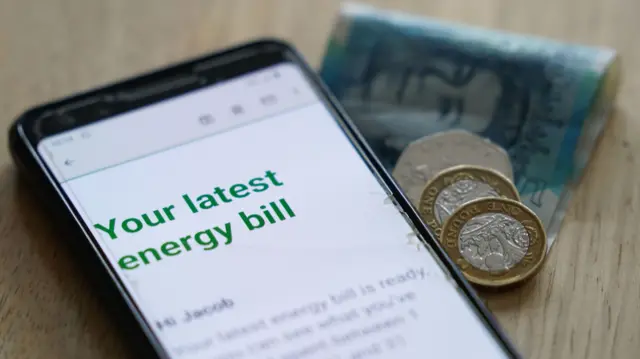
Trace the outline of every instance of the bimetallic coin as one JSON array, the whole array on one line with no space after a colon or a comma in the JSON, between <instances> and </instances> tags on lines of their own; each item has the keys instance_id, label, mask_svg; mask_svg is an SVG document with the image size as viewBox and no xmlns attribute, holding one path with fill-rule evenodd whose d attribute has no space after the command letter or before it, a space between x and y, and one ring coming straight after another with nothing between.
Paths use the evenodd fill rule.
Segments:
<instances>
[{"instance_id":1,"label":"bimetallic coin","mask_svg":"<svg viewBox=\"0 0 640 359\"><path fill-rule=\"evenodd\" d=\"M470 282L484 287L502 287L512 285L530 278L539 270L546 256L546 234L540 220L535 213L519 202L503 198L481 198L467 203L456 210L445 222L440 241L450 257L459 267Z\"/></svg>"},{"instance_id":2,"label":"bimetallic coin","mask_svg":"<svg viewBox=\"0 0 640 359\"><path fill-rule=\"evenodd\" d=\"M498 172L491 169L464 165L452 167L441 172L434 178L427 183L423 190L418 203L418 208L423 220L435 233L439 237L444 223L449 216L458 208L466 203L479 198L492 197L503 197L519 201L519 196L516 188L508 179Z\"/></svg>"},{"instance_id":3,"label":"bimetallic coin","mask_svg":"<svg viewBox=\"0 0 640 359\"><path fill-rule=\"evenodd\" d=\"M468 131L456 129L438 133L424 137L409 144L400 156L394 168L392 175L406 194L413 204L417 206L424 185L441 171L457 165L472 165L494 169L513 181L513 172L511 163L508 155L504 149L488 140Z\"/></svg>"}]
</instances>

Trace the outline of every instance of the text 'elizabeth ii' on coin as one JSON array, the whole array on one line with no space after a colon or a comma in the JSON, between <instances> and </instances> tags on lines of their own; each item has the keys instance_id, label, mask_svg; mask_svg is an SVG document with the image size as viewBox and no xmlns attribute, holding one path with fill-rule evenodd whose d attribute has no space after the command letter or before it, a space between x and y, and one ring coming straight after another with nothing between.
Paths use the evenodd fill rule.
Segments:
<instances>
[{"instance_id":1,"label":"text 'elizabeth ii' on coin","mask_svg":"<svg viewBox=\"0 0 640 359\"><path fill-rule=\"evenodd\" d=\"M472 166L463 165L450 168L441 172L426 184L422 192L418 205L419 212L424 222L433 230L438 238L441 234L442 226L448 217L458 208L466 203L478 198L495 197L502 197L519 201L519 196L516 188L508 179L498 172L487 168Z\"/></svg>"},{"instance_id":2,"label":"text 'elizabeth ii' on coin","mask_svg":"<svg viewBox=\"0 0 640 359\"><path fill-rule=\"evenodd\" d=\"M546 236L542 223L535 213L519 202L503 198L484 198L472 201L458 208L445 222L440 240L449 256L458 266L469 281L475 284L486 287L502 287L512 285L532 277L540 268L546 256Z\"/></svg>"}]
</instances>

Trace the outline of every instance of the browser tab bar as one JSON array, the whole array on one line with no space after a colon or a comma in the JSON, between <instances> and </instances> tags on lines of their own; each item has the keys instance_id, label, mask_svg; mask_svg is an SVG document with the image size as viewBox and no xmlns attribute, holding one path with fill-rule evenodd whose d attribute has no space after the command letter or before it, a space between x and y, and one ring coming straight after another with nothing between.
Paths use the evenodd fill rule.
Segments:
<instances>
[{"instance_id":1,"label":"browser tab bar","mask_svg":"<svg viewBox=\"0 0 640 359\"><path fill-rule=\"evenodd\" d=\"M56 168L54 170L58 180L62 182L112 166L192 141L236 128L264 118L318 101L314 92L307 86L303 86L306 80L301 72L294 65L283 64L202 89L197 90L122 114L73 130L44 139L38 146L44 146ZM274 75L274 69L278 75ZM269 78L268 82L263 78Z\"/></svg>"}]
</instances>

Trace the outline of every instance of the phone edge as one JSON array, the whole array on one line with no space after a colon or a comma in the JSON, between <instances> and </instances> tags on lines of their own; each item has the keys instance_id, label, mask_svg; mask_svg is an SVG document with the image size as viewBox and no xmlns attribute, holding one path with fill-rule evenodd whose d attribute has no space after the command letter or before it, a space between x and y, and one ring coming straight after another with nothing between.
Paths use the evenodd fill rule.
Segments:
<instances>
[{"instance_id":1,"label":"phone edge","mask_svg":"<svg viewBox=\"0 0 640 359\"><path fill-rule=\"evenodd\" d=\"M18 116L9 129L9 147L12 158L22 176L31 179L30 184L40 196L54 205L47 210L64 224L60 232L84 239L79 247L71 246L74 256L91 271L90 279L104 295L118 304L114 312L117 322L122 322L130 332L132 342L136 352L140 350L143 357L158 358L169 358L168 354L137 306L130 297L127 290L117 285L119 278L114 279L109 266L102 265L104 260L88 240L82 226L75 222L74 215L68 216L60 215L69 211L53 180L46 172L42 163L38 163L38 154L22 132L21 126L25 117L44 108L65 103L79 98L97 94L124 83L141 80L179 66L194 64L217 57L221 57L246 49L269 46L278 48L284 53L288 53L305 74L315 88L322 93L323 101L334 113L348 136L357 146L359 153L367 163L374 170L374 174L391 193L399 206L421 236L428 236L433 245L422 242L437 254L436 258L460 288L469 302L507 354L514 358L520 358L521 356L498 322L454 263L451 261L389 173L382 165L375 154L339 102L301 54L289 42L276 38L265 37L163 66L120 79L31 107ZM41 188L47 188L53 192L46 191ZM29 178L35 174L38 178ZM140 346L142 340L146 345ZM76 253L79 249L83 254ZM99 278L108 280L95 280Z\"/></svg>"}]
</instances>

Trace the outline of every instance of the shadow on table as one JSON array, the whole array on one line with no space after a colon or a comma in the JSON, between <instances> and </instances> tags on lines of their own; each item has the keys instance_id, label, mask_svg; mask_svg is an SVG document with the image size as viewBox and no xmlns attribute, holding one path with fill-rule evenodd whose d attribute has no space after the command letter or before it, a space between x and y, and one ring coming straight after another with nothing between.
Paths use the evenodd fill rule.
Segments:
<instances>
[{"instance_id":1,"label":"shadow on table","mask_svg":"<svg viewBox=\"0 0 640 359\"><path fill-rule=\"evenodd\" d=\"M0 354L5 353L10 357L49 358L81 358L124 358L130 356L121 337L113 334L118 332L117 324L110 320L104 307L109 304L99 301L85 270L74 259L68 246L63 243L65 239L59 231L55 230L49 215L29 188L18 176L11 164L0 168L0 267L0 317L1 321L0 330L4 344L0 344Z\"/></svg>"},{"instance_id":2,"label":"shadow on table","mask_svg":"<svg viewBox=\"0 0 640 359\"><path fill-rule=\"evenodd\" d=\"M620 246L623 240L629 237L624 235L612 235L612 229L619 230L624 226L620 225L626 206L633 206L631 188L639 188L635 176L639 176L635 154L640 153L640 143L634 141L634 137L640 136L640 122L635 122L623 109L617 109L612 115L595 147L592 157L575 189L557 239L547 257L540 272L536 277L519 287L503 292L480 292L481 297L485 299L489 309L495 313L508 331L513 333L519 330L529 330L533 316L543 316L543 322L555 322L560 320L557 308L570 306L571 293L576 282L584 281L585 272L601 252L603 246ZM577 265L584 269L576 270Z\"/></svg>"},{"instance_id":3,"label":"shadow on table","mask_svg":"<svg viewBox=\"0 0 640 359\"><path fill-rule=\"evenodd\" d=\"M568 207L568 213L561 227L565 227L573 222L592 222L596 217L604 221L615 221L613 208L624 204L626 200L619 203L614 201L601 201L604 193L608 193L613 199L616 192L625 188L625 179L632 179L630 175L635 163L635 153L640 153L640 145L632 134L640 134L640 126L638 122L634 122L631 117L623 109L615 109L607 123L581 178L575 186L573 194Z\"/></svg>"}]
</instances>

